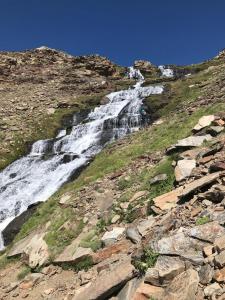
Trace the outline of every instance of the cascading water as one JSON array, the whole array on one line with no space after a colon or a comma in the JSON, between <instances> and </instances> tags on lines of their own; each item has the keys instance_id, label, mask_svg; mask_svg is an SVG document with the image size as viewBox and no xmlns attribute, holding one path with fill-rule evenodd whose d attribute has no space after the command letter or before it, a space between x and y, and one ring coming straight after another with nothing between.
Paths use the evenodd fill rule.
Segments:
<instances>
[{"instance_id":1,"label":"cascading water","mask_svg":"<svg viewBox=\"0 0 225 300\"><path fill-rule=\"evenodd\" d=\"M157 68L159 68L162 74L162 76L169 78L171 78L175 75L174 74L173 70L169 68L165 68L165 66L161 65Z\"/></svg>"},{"instance_id":2,"label":"cascading water","mask_svg":"<svg viewBox=\"0 0 225 300\"><path fill-rule=\"evenodd\" d=\"M126 135L139 129L143 124L143 117L140 112L143 99L152 94L160 94L163 90L163 86L157 86L141 87L144 79L140 71L130 67L129 77L137 79L137 82L133 88L112 93L107 96L109 102L94 109L87 117L86 122L73 126L71 131L68 135L65 129L60 131L56 138L52 139L36 141L33 145L31 151L28 155L14 162L0 173L0 249L4 248L1 232L14 218L26 210L30 205L41 201L45 201L53 194L80 168L89 162L91 157L95 156L107 144Z\"/></svg>"}]
</instances>

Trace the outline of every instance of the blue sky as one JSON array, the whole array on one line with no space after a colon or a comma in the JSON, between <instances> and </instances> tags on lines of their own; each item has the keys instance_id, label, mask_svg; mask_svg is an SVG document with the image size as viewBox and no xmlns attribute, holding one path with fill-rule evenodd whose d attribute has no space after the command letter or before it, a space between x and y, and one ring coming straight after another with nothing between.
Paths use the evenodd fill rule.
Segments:
<instances>
[{"instance_id":1,"label":"blue sky","mask_svg":"<svg viewBox=\"0 0 225 300\"><path fill-rule=\"evenodd\" d=\"M112 60L122 65L130 65L136 59L146 59L155 64L189 64L199 62L215 56L221 49L225 48L225 0L219 0L0 0L0 50L21 50L33 48L44 45L54 48L64 50L74 55L92 54L97 53L108 57Z\"/></svg>"}]
</instances>

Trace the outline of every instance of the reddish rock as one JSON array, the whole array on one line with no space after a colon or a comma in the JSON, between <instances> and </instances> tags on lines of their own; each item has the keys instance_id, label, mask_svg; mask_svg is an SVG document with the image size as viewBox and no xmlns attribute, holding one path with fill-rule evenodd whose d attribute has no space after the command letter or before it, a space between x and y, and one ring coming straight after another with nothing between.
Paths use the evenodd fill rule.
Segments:
<instances>
[{"instance_id":1,"label":"reddish rock","mask_svg":"<svg viewBox=\"0 0 225 300\"><path fill-rule=\"evenodd\" d=\"M143 282L136 291L132 299L133 300L141 300L154 299L158 299L162 300L163 298L164 289L160 287L155 286L148 284L147 284Z\"/></svg>"}]
</instances>

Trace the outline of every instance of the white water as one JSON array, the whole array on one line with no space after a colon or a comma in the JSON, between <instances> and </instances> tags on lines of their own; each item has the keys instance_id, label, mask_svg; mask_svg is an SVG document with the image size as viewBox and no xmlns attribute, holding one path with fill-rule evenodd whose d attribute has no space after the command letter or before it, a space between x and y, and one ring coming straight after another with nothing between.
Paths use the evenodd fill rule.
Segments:
<instances>
[{"instance_id":1,"label":"white water","mask_svg":"<svg viewBox=\"0 0 225 300\"><path fill-rule=\"evenodd\" d=\"M158 67L160 70L162 74L162 76L169 78L171 78L175 75L174 74L173 70L169 68L164 68L166 67L162 65Z\"/></svg>"},{"instance_id":2,"label":"white water","mask_svg":"<svg viewBox=\"0 0 225 300\"><path fill-rule=\"evenodd\" d=\"M96 155L108 143L137 130L144 124L140 112L143 98L153 94L160 94L163 90L163 86L157 86L141 87L144 78L140 72L131 66L129 76L138 80L134 87L131 89L112 93L107 96L109 102L94 109L87 117L86 123L73 126L69 135L65 129L60 131L55 139L43 140L38 141L33 144L30 154L16 161L10 165L0 173L0 237L2 231L12 220L16 216L27 210L28 206L40 201L45 201L62 186L62 184L68 181L75 171L89 162L90 158ZM0 239L0 249L4 248L2 237Z\"/></svg>"}]
</instances>

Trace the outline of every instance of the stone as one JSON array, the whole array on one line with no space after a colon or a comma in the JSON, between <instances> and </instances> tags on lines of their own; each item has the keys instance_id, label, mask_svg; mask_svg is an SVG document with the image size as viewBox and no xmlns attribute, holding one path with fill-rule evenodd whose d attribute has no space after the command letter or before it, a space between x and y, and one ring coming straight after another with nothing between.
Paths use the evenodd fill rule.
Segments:
<instances>
[{"instance_id":1,"label":"stone","mask_svg":"<svg viewBox=\"0 0 225 300\"><path fill-rule=\"evenodd\" d=\"M155 265L154 268L149 268L146 273L145 276L145 282L148 282L154 285L164 286L168 284L172 279L185 270L185 265L183 261L178 257L163 256L159 256Z\"/></svg>"},{"instance_id":2,"label":"stone","mask_svg":"<svg viewBox=\"0 0 225 300\"><path fill-rule=\"evenodd\" d=\"M207 135L199 136L192 136L179 140L178 141L175 145L176 148L198 147L202 145L204 141L210 141L212 138L212 136L208 134Z\"/></svg>"},{"instance_id":3,"label":"stone","mask_svg":"<svg viewBox=\"0 0 225 300\"><path fill-rule=\"evenodd\" d=\"M225 266L224 268L215 270L213 278L218 282L225 282Z\"/></svg>"},{"instance_id":4,"label":"stone","mask_svg":"<svg viewBox=\"0 0 225 300\"><path fill-rule=\"evenodd\" d=\"M213 115L207 115L209 116L204 116L200 118L198 122L193 129L193 131L199 131L204 128L211 125L211 123L217 118Z\"/></svg>"},{"instance_id":5,"label":"stone","mask_svg":"<svg viewBox=\"0 0 225 300\"><path fill-rule=\"evenodd\" d=\"M137 228L139 232L142 235L140 236L145 236L148 232L149 231L150 231L155 224L156 222L154 217L152 216L150 216L146 219L142 220L138 223Z\"/></svg>"},{"instance_id":6,"label":"stone","mask_svg":"<svg viewBox=\"0 0 225 300\"><path fill-rule=\"evenodd\" d=\"M192 269L188 269L188 270L181 273L173 279L173 280L165 290L165 295L163 299L166 300L188 300L195 299L195 296L198 288L199 280L198 272Z\"/></svg>"},{"instance_id":7,"label":"stone","mask_svg":"<svg viewBox=\"0 0 225 300\"><path fill-rule=\"evenodd\" d=\"M40 283L40 282L44 280L45 275L41 273L30 273L32 274L28 274L20 285L19 288L22 289L29 289Z\"/></svg>"},{"instance_id":8,"label":"stone","mask_svg":"<svg viewBox=\"0 0 225 300\"><path fill-rule=\"evenodd\" d=\"M210 283L213 277L214 271L212 267L208 264L202 266L201 267L198 274L199 274L200 282L201 284L206 285Z\"/></svg>"},{"instance_id":9,"label":"stone","mask_svg":"<svg viewBox=\"0 0 225 300\"><path fill-rule=\"evenodd\" d=\"M209 245L210 244L192 238L187 235L187 233L180 230L180 231L175 234L168 237L165 237L156 242L150 242L150 247L157 253L164 255L177 255L190 261L194 264L203 264L204 260L203 253L202 255L202 250L204 247Z\"/></svg>"},{"instance_id":10,"label":"stone","mask_svg":"<svg viewBox=\"0 0 225 300\"><path fill-rule=\"evenodd\" d=\"M98 251L92 254L92 259L94 264L100 263L102 261L107 259L113 255L121 253L128 253L132 245L128 240L122 240L106 247L103 249L98 250Z\"/></svg>"},{"instance_id":11,"label":"stone","mask_svg":"<svg viewBox=\"0 0 225 300\"><path fill-rule=\"evenodd\" d=\"M152 185L160 182L163 181L167 180L168 177L167 174L160 174L154 177L150 180L150 184Z\"/></svg>"},{"instance_id":12,"label":"stone","mask_svg":"<svg viewBox=\"0 0 225 300\"><path fill-rule=\"evenodd\" d=\"M205 198L202 202L202 204L206 207L213 205L212 204L212 202L206 199Z\"/></svg>"},{"instance_id":13,"label":"stone","mask_svg":"<svg viewBox=\"0 0 225 300\"><path fill-rule=\"evenodd\" d=\"M184 160L180 160L177 162L177 166L175 168L175 177L177 182L178 182L190 176L192 172L192 171L196 166L196 161L194 160L186 159L182 159Z\"/></svg>"},{"instance_id":14,"label":"stone","mask_svg":"<svg viewBox=\"0 0 225 300\"><path fill-rule=\"evenodd\" d=\"M44 265L49 259L49 254L48 247L44 239L45 233L41 232L42 233L35 233L37 234L32 233L26 237L15 244L10 250L7 256L12 257L25 254L25 255L28 259L28 264L31 268L35 268L35 267Z\"/></svg>"},{"instance_id":15,"label":"stone","mask_svg":"<svg viewBox=\"0 0 225 300\"><path fill-rule=\"evenodd\" d=\"M191 216L194 217L198 215L202 210L202 208L200 207L195 207L197 208L193 208L191 212Z\"/></svg>"},{"instance_id":16,"label":"stone","mask_svg":"<svg viewBox=\"0 0 225 300\"><path fill-rule=\"evenodd\" d=\"M163 298L164 293L164 289L160 287L144 283L145 282L142 282L136 291L132 299L133 300L144 300L153 299L162 300Z\"/></svg>"},{"instance_id":17,"label":"stone","mask_svg":"<svg viewBox=\"0 0 225 300\"><path fill-rule=\"evenodd\" d=\"M129 202L121 202L120 205L121 208L125 210L127 210L129 206Z\"/></svg>"},{"instance_id":18,"label":"stone","mask_svg":"<svg viewBox=\"0 0 225 300\"><path fill-rule=\"evenodd\" d=\"M203 253L204 251L205 256L207 256L207 257L212 255L213 253L213 247L214 246L211 245L207 246L203 248Z\"/></svg>"},{"instance_id":19,"label":"stone","mask_svg":"<svg viewBox=\"0 0 225 300\"><path fill-rule=\"evenodd\" d=\"M217 251L221 252L221 251L225 250L225 235L224 235L220 236L221 237L215 239L214 243L214 247L218 250Z\"/></svg>"},{"instance_id":20,"label":"stone","mask_svg":"<svg viewBox=\"0 0 225 300\"><path fill-rule=\"evenodd\" d=\"M207 132L213 136L215 136L220 133L224 130L224 127L220 126L210 126L210 128L208 128Z\"/></svg>"},{"instance_id":21,"label":"stone","mask_svg":"<svg viewBox=\"0 0 225 300\"><path fill-rule=\"evenodd\" d=\"M214 261L215 261L215 265L221 268L224 266L225 266L225 250L223 251L219 254L215 256Z\"/></svg>"},{"instance_id":22,"label":"stone","mask_svg":"<svg viewBox=\"0 0 225 300\"><path fill-rule=\"evenodd\" d=\"M212 297L212 296L217 294L221 292L222 290L219 284L215 282L215 283L212 284L208 286L204 289L204 293L206 297Z\"/></svg>"},{"instance_id":23,"label":"stone","mask_svg":"<svg viewBox=\"0 0 225 300\"><path fill-rule=\"evenodd\" d=\"M137 278L133 278L132 280L128 281L126 285L124 287L119 293L116 297L117 300L128 300L133 299L135 292L140 284L141 284L142 280Z\"/></svg>"},{"instance_id":24,"label":"stone","mask_svg":"<svg viewBox=\"0 0 225 300\"><path fill-rule=\"evenodd\" d=\"M161 195L153 199L154 205L162 210L168 210L177 206L178 201L186 197L194 192L199 189L214 182L215 181L220 178L221 174L221 172L217 172L215 173L204 176L203 177L185 185L178 188L170 192Z\"/></svg>"},{"instance_id":25,"label":"stone","mask_svg":"<svg viewBox=\"0 0 225 300\"><path fill-rule=\"evenodd\" d=\"M101 239L104 244L106 244L108 240L111 240L113 242L117 241L123 234L125 232L125 228L123 227L115 227L110 231L105 232L105 233Z\"/></svg>"},{"instance_id":26,"label":"stone","mask_svg":"<svg viewBox=\"0 0 225 300\"><path fill-rule=\"evenodd\" d=\"M187 230L187 234L191 237L196 238L200 240L213 243L217 237L219 237L225 233L225 231L224 227L218 224L218 222L210 222L205 224L196 226Z\"/></svg>"},{"instance_id":27,"label":"stone","mask_svg":"<svg viewBox=\"0 0 225 300\"><path fill-rule=\"evenodd\" d=\"M64 195L60 198L59 203L61 205L66 205L71 198L71 195L66 194Z\"/></svg>"},{"instance_id":28,"label":"stone","mask_svg":"<svg viewBox=\"0 0 225 300\"><path fill-rule=\"evenodd\" d=\"M179 158L181 159L185 159L196 160L201 152L203 150L200 148L192 148L194 149L187 150L179 154Z\"/></svg>"},{"instance_id":29,"label":"stone","mask_svg":"<svg viewBox=\"0 0 225 300\"><path fill-rule=\"evenodd\" d=\"M84 289L82 289L79 293L79 289L77 292L73 299L73 300L96 299L108 299L120 289L123 284L124 286L124 284L135 276L134 272L135 270L134 266L128 261L123 261L115 267L108 272L101 275L96 278L97 279L93 281Z\"/></svg>"},{"instance_id":30,"label":"stone","mask_svg":"<svg viewBox=\"0 0 225 300\"><path fill-rule=\"evenodd\" d=\"M138 244L141 242L141 238L142 238L137 228L135 227L128 227L126 230L126 237L133 242L133 243Z\"/></svg>"},{"instance_id":31,"label":"stone","mask_svg":"<svg viewBox=\"0 0 225 300\"><path fill-rule=\"evenodd\" d=\"M138 191L138 193L137 191L129 201L130 202L136 201L136 200L141 198L147 195L148 193L148 191Z\"/></svg>"},{"instance_id":32,"label":"stone","mask_svg":"<svg viewBox=\"0 0 225 300\"><path fill-rule=\"evenodd\" d=\"M211 164L209 169L210 171L211 172L224 171L225 169L225 162L218 162L214 163L212 165Z\"/></svg>"},{"instance_id":33,"label":"stone","mask_svg":"<svg viewBox=\"0 0 225 300\"><path fill-rule=\"evenodd\" d=\"M90 258L92 257L93 253L92 249L90 248L77 247L74 251L68 252L70 251L64 251L53 261L56 263L69 263L67 262L73 263L77 263L83 260L83 259Z\"/></svg>"},{"instance_id":34,"label":"stone","mask_svg":"<svg viewBox=\"0 0 225 300\"><path fill-rule=\"evenodd\" d=\"M111 219L111 223L113 224L117 223L120 219L120 215L116 215L112 217L114 218Z\"/></svg>"}]
</instances>

